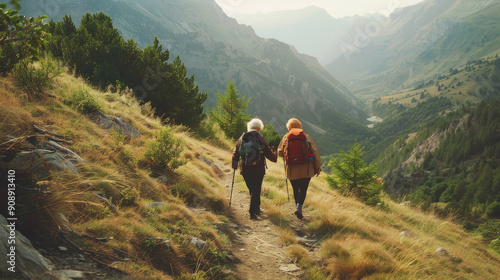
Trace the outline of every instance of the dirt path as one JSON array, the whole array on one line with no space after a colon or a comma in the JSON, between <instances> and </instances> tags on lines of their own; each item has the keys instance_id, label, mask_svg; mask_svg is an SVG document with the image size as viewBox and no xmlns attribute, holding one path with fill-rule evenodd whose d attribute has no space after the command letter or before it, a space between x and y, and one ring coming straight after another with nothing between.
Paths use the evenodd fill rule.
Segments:
<instances>
[{"instance_id":1,"label":"dirt path","mask_svg":"<svg viewBox=\"0 0 500 280\"><path fill-rule=\"evenodd\" d=\"M233 190L231 208L231 213L230 220L238 226L238 236L233 245L232 252L236 258L234 265L231 269L236 273L238 279L266 279L281 280L306 279L304 273L285 252L285 248L279 234L279 228L270 221L265 211L259 216L257 220L251 220L248 213L250 197L248 192L240 192L236 186ZM224 173L222 180L230 197L233 170L224 165L221 169ZM237 172L236 176L240 176Z\"/></svg>"}]
</instances>

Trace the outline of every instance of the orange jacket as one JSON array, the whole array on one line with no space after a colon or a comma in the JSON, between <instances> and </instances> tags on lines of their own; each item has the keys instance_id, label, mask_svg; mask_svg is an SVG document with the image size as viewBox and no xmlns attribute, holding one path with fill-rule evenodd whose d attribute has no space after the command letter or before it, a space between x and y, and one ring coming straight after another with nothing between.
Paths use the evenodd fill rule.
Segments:
<instances>
[{"instance_id":1,"label":"orange jacket","mask_svg":"<svg viewBox=\"0 0 500 280\"><path fill-rule=\"evenodd\" d=\"M317 173L321 171L321 161L319 152L315 144L310 136L306 133L306 138L311 144L310 148L311 152L314 156L313 160L308 161L308 163L290 165L286 164L285 167L286 175L289 180L295 180L305 178L311 178ZM281 141L278 147L278 154L285 162L285 151L287 143L287 133ZM300 133L301 129L294 128L289 131L289 133Z\"/></svg>"}]
</instances>

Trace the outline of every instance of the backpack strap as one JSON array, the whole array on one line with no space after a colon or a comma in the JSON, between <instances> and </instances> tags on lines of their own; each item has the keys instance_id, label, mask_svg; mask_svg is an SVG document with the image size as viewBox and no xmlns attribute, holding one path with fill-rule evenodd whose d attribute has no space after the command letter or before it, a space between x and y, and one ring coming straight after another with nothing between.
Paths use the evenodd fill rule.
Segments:
<instances>
[{"instance_id":1,"label":"backpack strap","mask_svg":"<svg viewBox=\"0 0 500 280\"><path fill-rule=\"evenodd\" d=\"M308 141L306 136L304 134L304 139L302 144L303 146L303 150L304 158L306 161L308 165L307 176L309 176L310 166L309 154L307 154L308 149L309 150L307 141Z\"/></svg>"}]
</instances>

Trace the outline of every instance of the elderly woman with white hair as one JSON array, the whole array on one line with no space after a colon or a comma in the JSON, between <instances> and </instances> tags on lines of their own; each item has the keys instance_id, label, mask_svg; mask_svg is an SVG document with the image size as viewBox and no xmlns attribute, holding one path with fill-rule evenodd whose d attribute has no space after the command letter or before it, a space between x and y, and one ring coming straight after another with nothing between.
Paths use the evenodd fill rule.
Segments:
<instances>
[{"instance_id":1,"label":"elderly woman with white hair","mask_svg":"<svg viewBox=\"0 0 500 280\"><path fill-rule=\"evenodd\" d=\"M240 173L243 177L250 193L250 206L249 213L251 219L257 219L257 216L261 213L260 204L260 200L263 178L265 174L266 164L266 158L273 162L277 162L277 152L270 148L267 142L260 133L264 126L262 120L255 118L247 123L247 132L242 135L237 141L232 157L232 167L235 171L240 164Z\"/></svg>"}]
</instances>

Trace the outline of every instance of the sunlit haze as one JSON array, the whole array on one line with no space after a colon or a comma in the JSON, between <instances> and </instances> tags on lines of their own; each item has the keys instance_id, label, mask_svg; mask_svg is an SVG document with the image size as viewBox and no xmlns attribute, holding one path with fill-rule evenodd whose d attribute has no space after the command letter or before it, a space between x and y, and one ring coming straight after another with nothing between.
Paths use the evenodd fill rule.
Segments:
<instances>
[{"instance_id":1,"label":"sunlit haze","mask_svg":"<svg viewBox=\"0 0 500 280\"><path fill-rule=\"evenodd\" d=\"M347 16L360 15L379 13L387 16L396 9L422 2L424 0L352 0L348 1L342 0L215 0L220 7L230 16L237 14L247 14L264 13L282 10L293 10L302 8L313 5L325 9L328 13L334 17L339 18Z\"/></svg>"}]
</instances>

